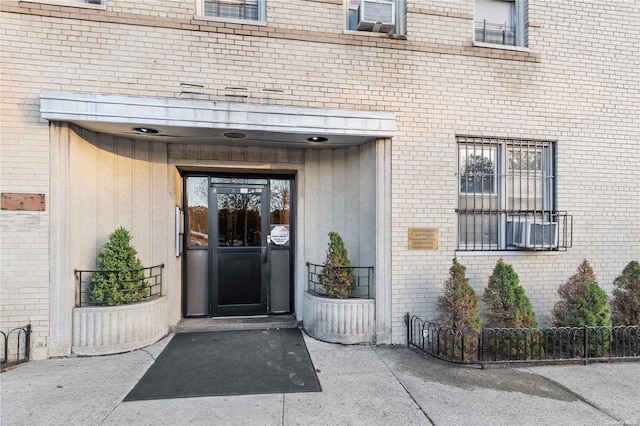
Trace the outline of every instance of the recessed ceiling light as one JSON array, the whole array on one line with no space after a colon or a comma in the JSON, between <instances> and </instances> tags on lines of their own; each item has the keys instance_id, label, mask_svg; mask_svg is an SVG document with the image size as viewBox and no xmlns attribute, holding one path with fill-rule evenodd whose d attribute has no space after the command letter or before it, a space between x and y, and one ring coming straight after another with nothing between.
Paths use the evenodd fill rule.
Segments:
<instances>
[{"instance_id":1,"label":"recessed ceiling light","mask_svg":"<svg viewBox=\"0 0 640 426\"><path fill-rule=\"evenodd\" d=\"M327 142L328 140L328 138L319 136L315 136L307 138L307 141L315 143L320 143Z\"/></svg>"},{"instance_id":2,"label":"recessed ceiling light","mask_svg":"<svg viewBox=\"0 0 640 426\"><path fill-rule=\"evenodd\" d=\"M159 130L153 128L143 127L136 127L131 130L133 130L138 133L141 134L151 135L160 133L159 132Z\"/></svg>"},{"instance_id":3,"label":"recessed ceiling light","mask_svg":"<svg viewBox=\"0 0 640 426\"><path fill-rule=\"evenodd\" d=\"M224 136L228 138L237 139L239 139L247 137L247 135L243 133L239 132L235 132L231 131L233 132L227 132L223 133Z\"/></svg>"}]
</instances>

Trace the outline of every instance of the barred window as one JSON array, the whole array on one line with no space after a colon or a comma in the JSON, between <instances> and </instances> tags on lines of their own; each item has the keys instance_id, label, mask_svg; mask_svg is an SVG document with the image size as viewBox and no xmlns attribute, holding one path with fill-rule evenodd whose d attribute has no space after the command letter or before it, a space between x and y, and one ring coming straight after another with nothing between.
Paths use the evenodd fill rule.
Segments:
<instances>
[{"instance_id":1,"label":"barred window","mask_svg":"<svg viewBox=\"0 0 640 426\"><path fill-rule=\"evenodd\" d=\"M475 0L475 31L474 38L475 42L500 45L526 47L528 43L528 39L527 16L528 0Z\"/></svg>"},{"instance_id":2,"label":"barred window","mask_svg":"<svg viewBox=\"0 0 640 426\"><path fill-rule=\"evenodd\" d=\"M552 250L568 247L569 229L567 212L559 212L556 207L556 145L554 141L457 136L458 152L457 208L458 222L458 250L507 250L512 249Z\"/></svg>"},{"instance_id":3,"label":"barred window","mask_svg":"<svg viewBox=\"0 0 640 426\"><path fill-rule=\"evenodd\" d=\"M203 16L217 18L221 19L255 21L266 21L266 0L201 0L198 4L198 15Z\"/></svg>"}]
</instances>

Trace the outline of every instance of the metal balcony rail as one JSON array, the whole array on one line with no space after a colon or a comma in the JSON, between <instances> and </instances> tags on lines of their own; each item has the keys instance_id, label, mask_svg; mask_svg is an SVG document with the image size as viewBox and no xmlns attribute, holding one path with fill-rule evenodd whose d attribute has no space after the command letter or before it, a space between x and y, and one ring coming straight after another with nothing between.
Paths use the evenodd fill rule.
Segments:
<instances>
[{"instance_id":1,"label":"metal balcony rail","mask_svg":"<svg viewBox=\"0 0 640 426\"><path fill-rule=\"evenodd\" d=\"M580 362L623 360L640 360L640 326L597 327L593 326L577 327L554 327L533 329L509 328L460 329L442 325L432 321L426 321L406 313L407 339L408 347L412 347L449 362L469 364L498 364Z\"/></svg>"},{"instance_id":2,"label":"metal balcony rail","mask_svg":"<svg viewBox=\"0 0 640 426\"><path fill-rule=\"evenodd\" d=\"M355 281L354 286L349 298L370 298L370 290L373 274L373 266L369 267L336 267L338 268L352 271ZM322 283L323 271L324 265L320 265L307 262L308 272L308 291L316 295L323 296L328 296L327 290Z\"/></svg>"},{"instance_id":3,"label":"metal balcony rail","mask_svg":"<svg viewBox=\"0 0 640 426\"><path fill-rule=\"evenodd\" d=\"M154 266L129 270L124 272L134 272L143 271L143 277L122 282L137 282L139 285L123 290L123 292L139 292L147 290L145 296L136 300L138 302L149 300L158 297L162 295L162 272L164 264ZM76 307L101 306L109 306L114 304L107 301L102 302L94 300L92 296L93 286L92 277L96 274L104 274L104 275L120 273L124 271L114 270L80 270L76 269L74 272L76 277Z\"/></svg>"},{"instance_id":4,"label":"metal balcony rail","mask_svg":"<svg viewBox=\"0 0 640 426\"><path fill-rule=\"evenodd\" d=\"M30 351L31 325L27 324L26 326L15 328L5 332L0 330L3 340L3 346L2 357L0 360L0 365L2 369L25 362L29 361Z\"/></svg>"},{"instance_id":5,"label":"metal balcony rail","mask_svg":"<svg viewBox=\"0 0 640 426\"><path fill-rule=\"evenodd\" d=\"M516 27L508 26L507 23L501 24L493 23L489 23L485 20L475 22L475 41L480 42L495 44L515 46L516 44Z\"/></svg>"}]
</instances>

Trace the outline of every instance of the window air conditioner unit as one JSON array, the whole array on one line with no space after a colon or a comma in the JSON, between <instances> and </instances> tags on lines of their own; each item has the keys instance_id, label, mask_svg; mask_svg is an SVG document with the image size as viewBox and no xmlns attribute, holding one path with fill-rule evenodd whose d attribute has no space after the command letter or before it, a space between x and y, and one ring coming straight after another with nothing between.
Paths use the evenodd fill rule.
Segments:
<instances>
[{"instance_id":1,"label":"window air conditioner unit","mask_svg":"<svg viewBox=\"0 0 640 426\"><path fill-rule=\"evenodd\" d=\"M96 4L101 5L103 1L104 0L87 0L87 3L92 4Z\"/></svg>"},{"instance_id":2,"label":"window air conditioner unit","mask_svg":"<svg viewBox=\"0 0 640 426\"><path fill-rule=\"evenodd\" d=\"M358 5L357 16L358 21L357 30L360 31L365 31L385 33L389 33L393 28L395 24L395 3L391 1L365 0L361 0L359 7Z\"/></svg>"},{"instance_id":3,"label":"window air conditioner unit","mask_svg":"<svg viewBox=\"0 0 640 426\"><path fill-rule=\"evenodd\" d=\"M525 220L521 222L511 222L512 228L511 232L513 238L512 245L523 248L557 248L558 244L558 222L538 222Z\"/></svg>"}]
</instances>

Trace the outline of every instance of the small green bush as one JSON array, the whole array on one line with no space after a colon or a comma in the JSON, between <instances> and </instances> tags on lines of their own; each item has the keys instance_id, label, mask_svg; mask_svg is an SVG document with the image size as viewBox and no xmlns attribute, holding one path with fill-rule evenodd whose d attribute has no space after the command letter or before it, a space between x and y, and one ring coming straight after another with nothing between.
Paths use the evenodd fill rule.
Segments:
<instances>
[{"instance_id":1,"label":"small green bush","mask_svg":"<svg viewBox=\"0 0 640 426\"><path fill-rule=\"evenodd\" d=\"M483 295L483 300L485 304L486 324L489 328L537 328L538 324L530 301L526 295L524 289L519 283L519 277L512 266L499 259L495 266ZM504 332L500 331L486 334L492 337L484 343L485 356L495 359L529 359L537 357L540 352L540 339L538 333L527 333L523 331ZM530 338L522 338L523 335L530 335Z\"/></svg>"},{"instance_id":2,"label":"small green bush","mask_svg":"<svg viewBox=\"0 0 640 426\"><path fill-rule=\"evenodd\" d=\"M438 305L440 314L439 317L441 324L455 327L459 329L471 328L478 331L482 328L482 321L479 315L479 298L466 277L466 268L454 258L453 263L449 271L449 277L445 282L442 294L439 298Z\"/></svg>"},{"instance_id":3,"label":"small green bush","mask_svg":"<svg viewBox=\"0 0 640 426\"><path fill-rule=\"evenodd\" d=\"M599 287L594 271L586 258L577 269L577 273L570 277L567 282L559 287L558 292L560 299L555 305L552 311L554 325L558 327L606 326L611 326L610 312L607 308L608 298L605 292Z\"/></svg>"},{"instance_id":4,"label":"small green bush","mask_svg":"<svg viewBox=\"0 0 640 426\"><path fill-rule=\"evenodd\" d=\"M453 346L445 345L446 351L451 353L444 353L445 357L466 361L477 361L478 338L476 333L470 331L480 332L482 326L482 322L479 312L479 298L466 277L466 268L454 258L453 263L449 271L449 277L445 282L442 293L438 300L439 314L439 321L442 325L452 327L458 330L463 334L452 333L450 338L454 340ZM464 335L464 355L461 339Z\"/></svg>"},{"instance_id":5,"label":"small green bush","mask_svg":"<svg viewBox=\"0 0 640 426\"><path fill-rule=\"evenodd\" d=\"M489 279L488 285L483 294L483 300L486 305L486 325L491 328L537 328L538 324L530 301L526 295L524 288L519 285L519 278L512 266L499 259L495 266L492 274Z\"/></svg>"},{"instance_id":6,"label":"small green bush","mask_svg":"<svg viewBox=\"0 0 640 426\"><path fill-rule=\"evenodd\" d=\"M614 325L630 326L631 325L640 325L640 263L637 261L631 261L624 269L621 275L614 280L615 288L613 292L613 297L611 301L611 317Z\"/></svg>"},{"instance_id":7,"label":"small green bush","mask_svg":"<svg viewBox=\"0 0 640 426\"><path fill-rule=\"evenodd\" d=\"M560 299L555 305L552 311L553 319L553 325L557 327L583 327L587 326L608 327L612 325L609 311L607 308L608 298L605 292L598 284L596 276L589 262L585 259L577 269L577 273L570 277L567 282L559 287L558 292ZM608 349L610 335L609 331L599 332L591 329L587 337L589 342L587 347L580 341L576 342L574 347L560 348L560 350L571 351L572 356L593 357L604 356Z\"/></svg>"},{"instance_id":8,"label":"small green bush","mask_svg":"<svg viewBox=\"0 0 640 426\"><path fill-rule=\"evenodd\" d=\"M330 240L327 252L327 256L321 273L320 282L326 291L328 296L343 299L349 297L355 285L355 279L344 243L342 239L338 233L331 231L329 235Z\"/></svg>"},{"instance_id":9,"label":"small green bush","mask_svg":"<svg viewBox=\"0 0 640 426\"><path fill-rule=\"evenodd\" d=\"M95 272L89 280L92 284L91 299L99 304L118 305L132 303L143 299L149 296L149 287L144 278L144 267L138 258L136 250L130 245L131 237L128 231L122 226L109 235L109 239L98 256L99 263L98 268L99 272Z\"/></svg>"}]
</instances>

